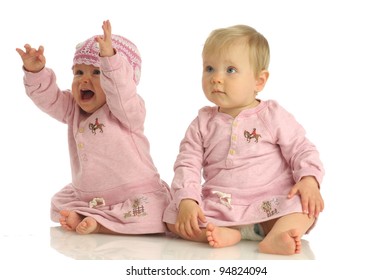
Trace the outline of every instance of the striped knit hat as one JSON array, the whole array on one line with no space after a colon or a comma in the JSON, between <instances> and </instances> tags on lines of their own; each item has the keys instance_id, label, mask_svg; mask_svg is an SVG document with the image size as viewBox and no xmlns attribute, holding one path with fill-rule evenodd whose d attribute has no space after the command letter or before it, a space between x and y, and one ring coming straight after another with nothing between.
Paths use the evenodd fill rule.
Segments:
<instances>
[{"instance_id":1,"label":"striped knit hat","mask_svg":"<svg viewBox=\"0 0 392 280\"><path fill-rule=\"evenodd\" d=\"M122 56L126 58L133 68L134 72L134 76L133 78L136 84L138 84L140 79L141 71L141 59L140 54L136 46L130 41L124 37L117 35L112 35L112 40L113 48ZM96 67L100 67L99 60L99 43L94 39L98 36L94 36L77 45L73 61L73 66L76 64L81 64L92 65Z\"/></svg>"}]
</instances>

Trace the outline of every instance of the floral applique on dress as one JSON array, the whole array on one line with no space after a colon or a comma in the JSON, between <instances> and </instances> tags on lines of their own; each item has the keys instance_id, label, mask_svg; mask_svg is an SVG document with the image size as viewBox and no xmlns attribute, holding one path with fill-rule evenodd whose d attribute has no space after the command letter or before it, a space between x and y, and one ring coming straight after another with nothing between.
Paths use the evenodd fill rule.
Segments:
<instances>
[{"instance_id":1,"label":"floral applique on dress","mask_svg":"<svg viewBox=\"0 0 392 280\"><path fill-rule=\"evenodd\" d=\"M267 217L270 217L277 214L278 213L278 209L276 207L279 203L277 199L275 198L268 201L263 201L260 207L261 207L261 210L267 214Z\"/></svg>"},{"instance_id":2,"label":"floral applique on dress","mask_svg":"<svg viewBox=\"0 0 392 280\"><path fill-rule=\"evenodd\" d=\"M147 215L146 208L145 210L144 204L148 203L148 199L145 197L141 197L134 200L132 205L132 209L124 214L124 218L132 217L145 216Z\"/></svg>"}]
</instances>

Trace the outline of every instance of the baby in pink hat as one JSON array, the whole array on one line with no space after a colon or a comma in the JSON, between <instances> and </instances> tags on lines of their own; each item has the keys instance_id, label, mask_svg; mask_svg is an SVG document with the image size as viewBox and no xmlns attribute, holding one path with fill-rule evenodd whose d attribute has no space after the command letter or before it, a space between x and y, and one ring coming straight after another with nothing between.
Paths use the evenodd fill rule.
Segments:
<instances>
[{"instance_id":1,"label":"baby in pink hat","mask_svg":"<svg viewBox=\"0 0 392 280\"><path fill-rule=\"evenodd\" d=\"M111 25L109 21L103 21L103 36L93 36L77 46L72 67L74 77L71 90L62 91L57 87L55 73L45 66L46 62L42 45L37 50L26 44L23 49L16 49L23 61L24 71L24 82L27 94L39 108L54 118L68 125L68 137L72 176L72 181L52 197L51 220L60 223L62 228L82 234L97 233L140 234L165 233L166 228L162 220L162 214L171 199L167 184L161 179L150 155L148 140L144 134L145 107L143 99L137 94L137 85L140 79L141 61L140 55L135 45L124 37L111 34Z\"/></svg>"}]
</instances>

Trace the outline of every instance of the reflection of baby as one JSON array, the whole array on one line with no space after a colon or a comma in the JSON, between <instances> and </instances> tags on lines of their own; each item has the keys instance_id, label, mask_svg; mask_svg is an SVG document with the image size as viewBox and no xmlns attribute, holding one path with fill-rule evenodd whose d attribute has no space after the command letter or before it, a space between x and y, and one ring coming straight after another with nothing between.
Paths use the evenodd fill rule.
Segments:
<instances>
[{"instance_id":1,"label":"reflection of baby","mask_svg":"<svg viewBox=\"0 0 392 280\"><path fill-rule=\"evenodd\" d=\"M51 247L65 256L75 259L114 259L118 260L125 259L161 259L168 241L163 235L151 236L143 236L143 235L128 237L130 236L96 235L84 235L82 236L73 234L70 232L62 230L60 227L53 227L50 232L51 236Z\"/></svg>"}]
</instances>

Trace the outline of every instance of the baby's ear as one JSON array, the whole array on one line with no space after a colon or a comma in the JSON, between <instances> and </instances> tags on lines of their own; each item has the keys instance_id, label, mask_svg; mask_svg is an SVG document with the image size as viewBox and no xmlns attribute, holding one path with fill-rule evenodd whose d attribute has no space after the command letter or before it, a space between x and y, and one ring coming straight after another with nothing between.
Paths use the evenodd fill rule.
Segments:
<instances>
[{"instance_id":1,"label":"baby's ear","mask_svg":"<svg viewBox=\"0 0 392 280\"><path fill-rule=\"evenodd\" d=\"M262 70L259 75L256 76L256 78L255 91L258 92L262 91L267 81L269 76L269 72L266 70Z\"/></svg>"}]
</instances>

